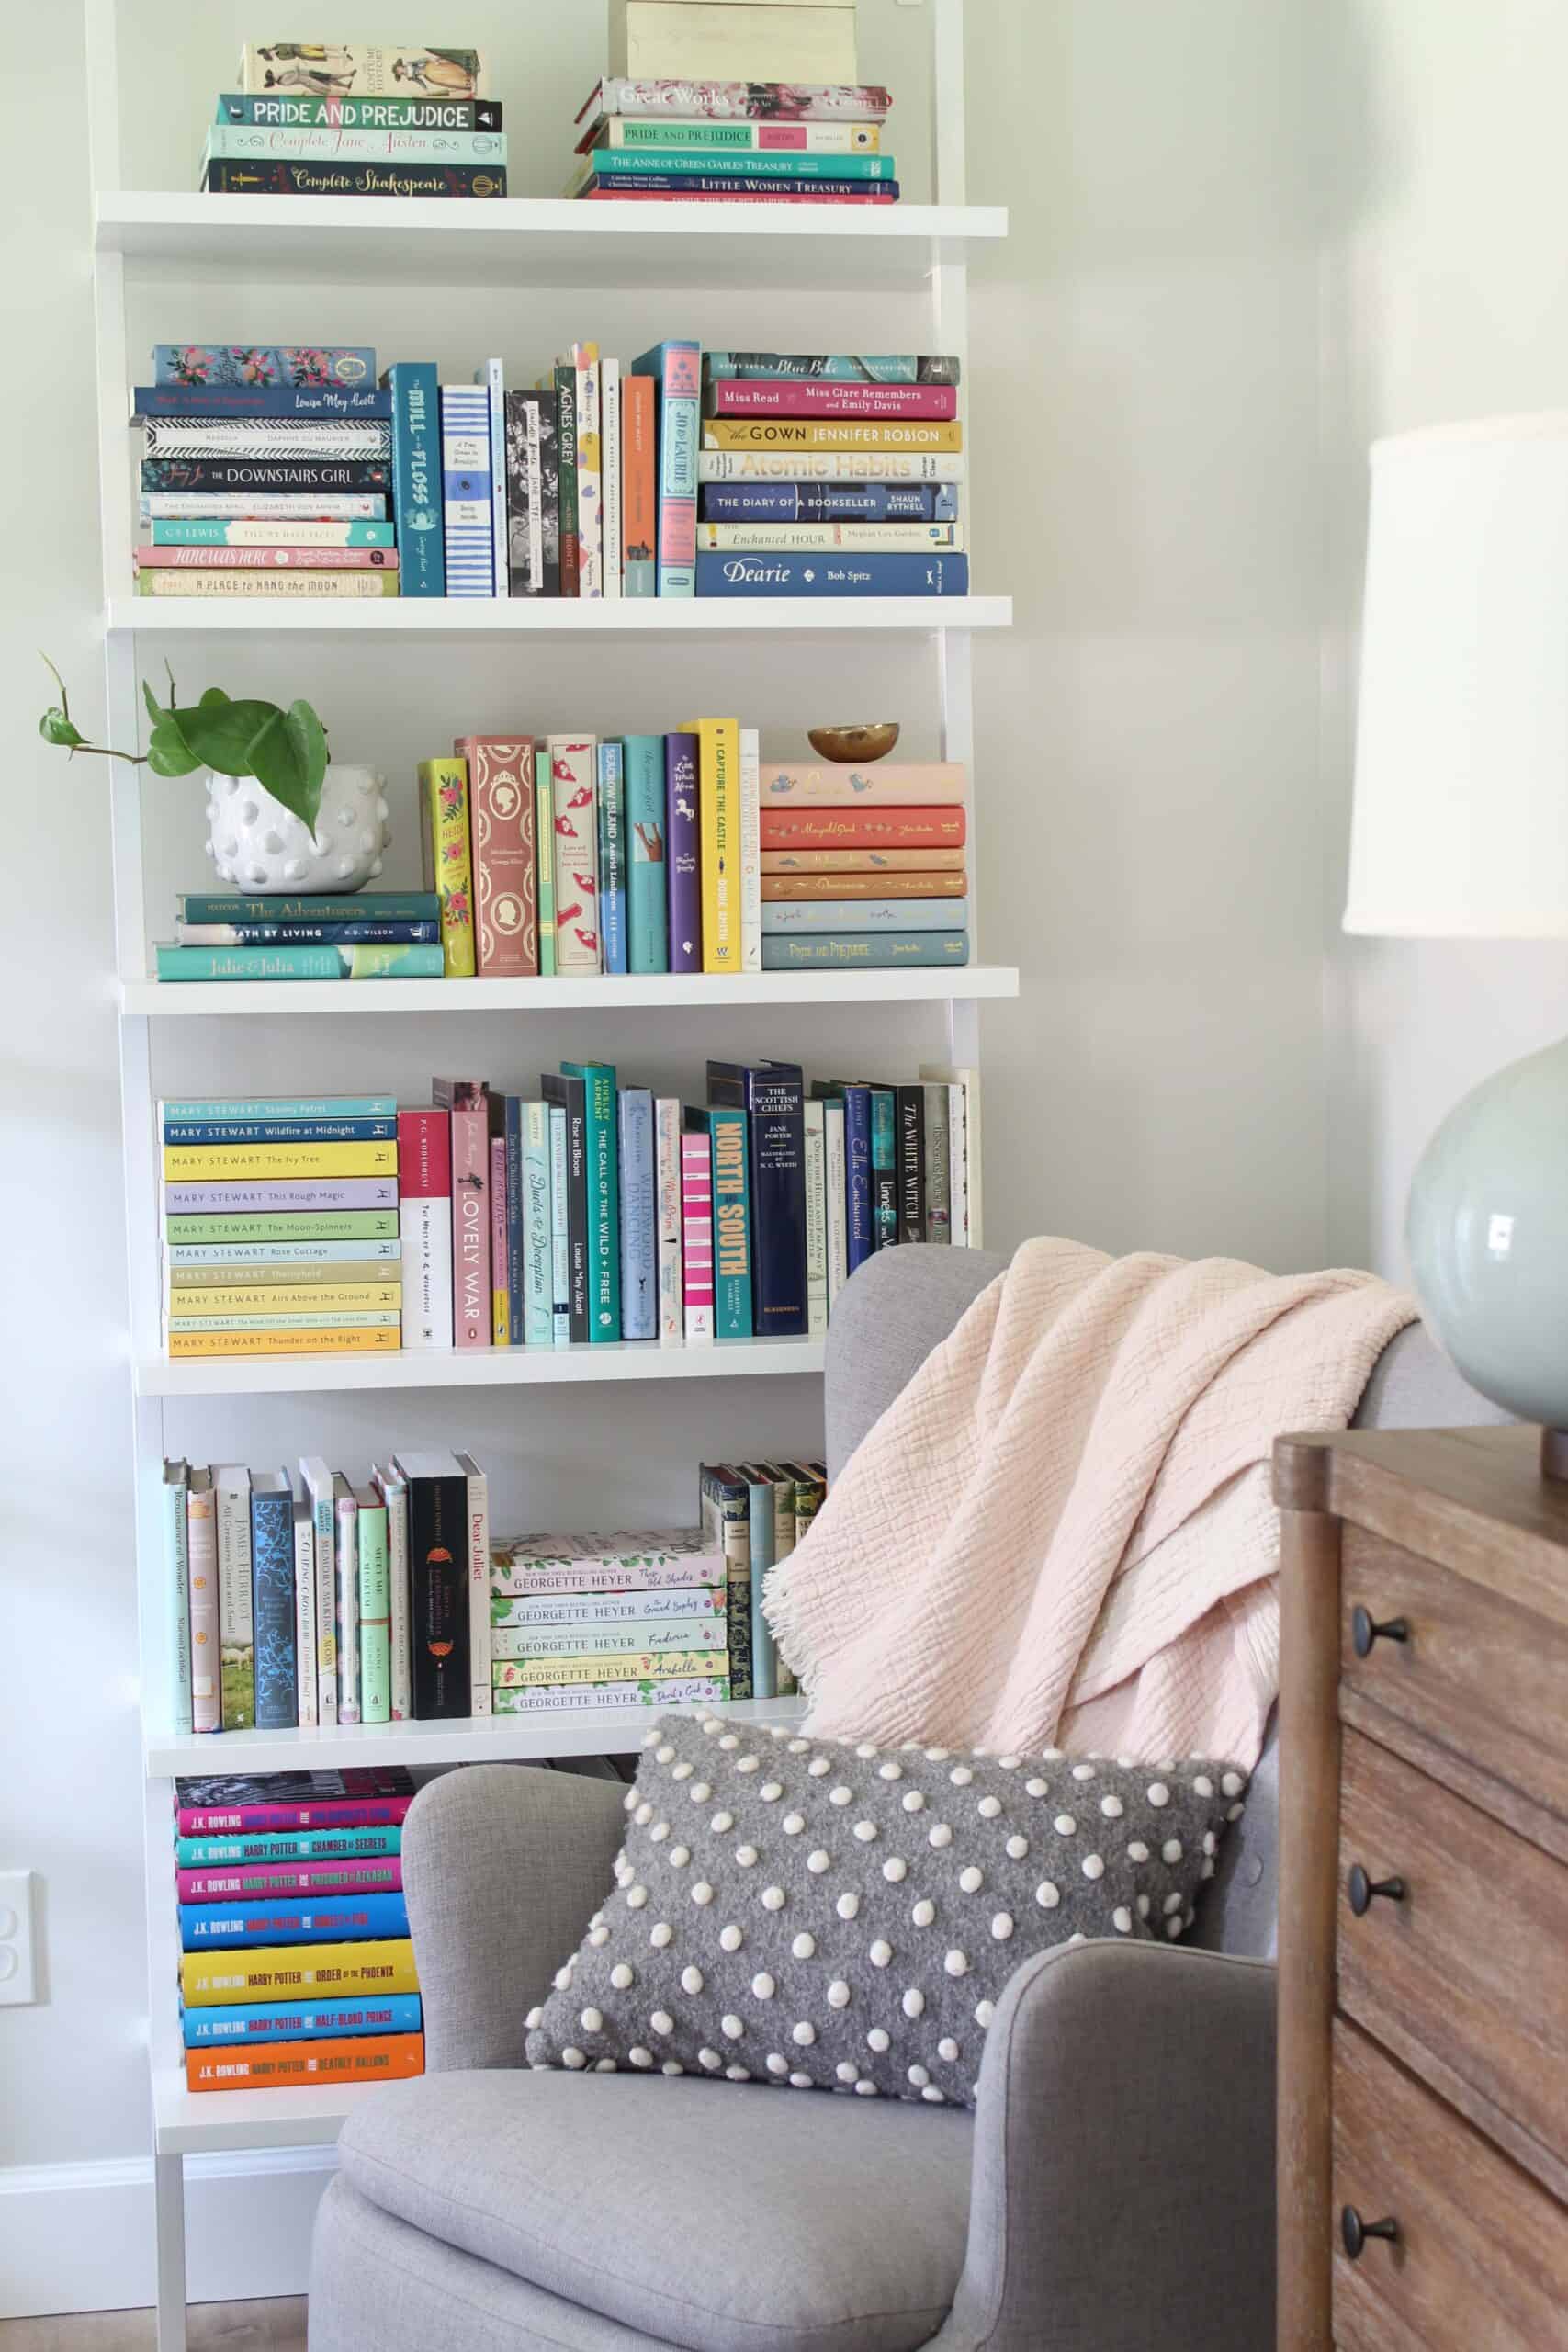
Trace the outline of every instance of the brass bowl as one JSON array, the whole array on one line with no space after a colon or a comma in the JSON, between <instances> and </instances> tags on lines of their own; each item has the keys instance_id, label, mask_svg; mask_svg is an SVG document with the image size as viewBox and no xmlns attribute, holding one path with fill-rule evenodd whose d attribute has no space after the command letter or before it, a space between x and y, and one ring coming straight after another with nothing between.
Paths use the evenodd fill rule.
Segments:
<instances>
[{"instance_id":1,"label":"brass bowl","mask_svg":"<svg viewBox=\"0 0 1568 2352\"><path fill-rule=\"evenodd\" d=\"M900 731L899 722L886 722L878 724L851 725L817 728L807 730L810 746L826 761L840 763L868 764L886 755L897 745Z\"/></svg>"}]
</instances>

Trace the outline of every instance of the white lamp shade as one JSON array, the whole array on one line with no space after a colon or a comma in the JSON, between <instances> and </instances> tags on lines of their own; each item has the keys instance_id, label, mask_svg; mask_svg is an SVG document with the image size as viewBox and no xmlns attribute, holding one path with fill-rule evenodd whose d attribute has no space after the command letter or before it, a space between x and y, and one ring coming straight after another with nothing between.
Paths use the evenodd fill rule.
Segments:
<instances>
[{"instance_id":1,"label":"white lamp shade","mask_svg":"<svg viewBox=\"0 0 1568 2352\"><path fill-rule=\"evenodd\" d=\"M1568 413L1481 422L1398 436L1374 445L1348 896L1343 927L1353 933L1459 938L1568 937Z\"/></svg>"}]
</instances>

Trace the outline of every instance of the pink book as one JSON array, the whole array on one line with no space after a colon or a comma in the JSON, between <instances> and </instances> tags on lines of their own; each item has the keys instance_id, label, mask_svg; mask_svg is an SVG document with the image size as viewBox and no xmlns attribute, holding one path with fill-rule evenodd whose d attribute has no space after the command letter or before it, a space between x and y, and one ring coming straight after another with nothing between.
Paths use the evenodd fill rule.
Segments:
<instances>
[{"instance_id":1,"label":"pink book","mask_svg":"<svg viewBox=\"0 0 1568 2352\"><path fill-rule=\"evenodd\" d=\"M780 415L784 416L953 420L956 415L956 390L953 386L890 384L817 379L723 380L708 386L704 411L714 416Z\"/></svg>"},{"instance_id":2,"label":"pink book","mask_svg":"<svg viewBox=\"0 0 1568 2352\"><path fill-rule=\"evenodd\" d=\"M506 1145L503 1134L490 1136L490 1162L491 1340L495 1346L509 1346L513 1340L510 1321L508 1214L507 1209ZM492 1112L500 1112L502 1107L499 1098L492 1102Z\"/></svg>"},{"instance_id":3,"label":"pink book","mask_svg":"<svg viewBox=\"0 0 1568 2352\"><path fill-rule=\"evenodd\" d=\"M321 1859L300 1862L180 1869L175 1873L180 1902L225 1902L248 1899L265 1900L286 1894L306 1895L340 1892L400 1892L402 1884L400 1856L362 1860Z\"/></svg>"},{"instance_id":4,"label":"pink book","mask_svg":"<svg viewBox=\"0 0 1568 2352\"><path fill-rule=\"evenodd\" d=\"M451 1139L454 1322L455 1345L460 1350L484 1348L491 1344L491 1234L488 1203L490 1159L489 1112L484 1082L437 1079L433 1089L434 1102L449 1113Z\"/></svg>"},{"instance_id":5,"label":"pink book","mask_svg":"<svg viewBox=\"0 0 1568 2352\"><path fill-rule=\"evenodd\" d=\"M141 546L134 551L137 568L228 568L259 570L291 569L310 571L326 569L366 568L397 571L399 559L395 549L322 545L303 548L220 544L215 545Z\"/></svg>"},{"instance_id":6,"label":"pink book","mask_svg":"<svg viewBox=\"0 0 1568 2352\"><path fill-rule=\"evenodd\" d=\"M453 1237L450 1120L447 1113L434 1106L398 1112L399 1174L399 1219L402 1293L401 1336L403 1348L450 1348L453 1344Z\"/></svg>"},{"instance_id":7,"label":"pink book","mask_svg":"<svg viewBox=\"0 0 1568 2352\"><path fill-rule=\"evenodd\" d=\"M711 1143L706 1131L684 1133L682 1137L682 1284L686 1345L710 1344L714 1339L714 1283Z\"/></svg>"}]
</instances>

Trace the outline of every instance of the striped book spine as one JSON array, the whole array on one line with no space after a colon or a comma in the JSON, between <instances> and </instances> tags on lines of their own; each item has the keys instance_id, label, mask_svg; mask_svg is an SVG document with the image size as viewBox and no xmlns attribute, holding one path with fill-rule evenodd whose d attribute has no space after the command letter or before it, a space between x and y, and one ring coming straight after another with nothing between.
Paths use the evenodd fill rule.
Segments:
<instances>
[{"instance_id":1,"label":"striped book spine","mask_svg":"<svg viewBox=\"0 0 1568 2352\"><path fill-rule=\"evenodd\" d=\"M682 1198L682 1258L685 1345L712 1344L714 1336L713 1203L711 1142L705 1125L700 1130L682 1133L681 1140Z\"/></svg>"},{"instance_id":2,"label":"striped book spine","mask_svg":"<svg viewBox=\"0 0 1568 2352\"><path fill-rule=\"evenodd\" d=\"M446 594L450 596L491 596L494 592L489 394L483 386L442 385L440 391Z\"/></svg>"}]
</instances>

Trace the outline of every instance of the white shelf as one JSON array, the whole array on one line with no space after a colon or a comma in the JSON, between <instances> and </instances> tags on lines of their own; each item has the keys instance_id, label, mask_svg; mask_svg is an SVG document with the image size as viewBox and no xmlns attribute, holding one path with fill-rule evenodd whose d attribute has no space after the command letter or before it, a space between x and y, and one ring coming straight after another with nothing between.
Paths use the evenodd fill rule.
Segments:
<instances>
[{"instance_id":1,"label":"white shelf","mask_svg":"<svg viewBox=\"0 0 1568 2352\"><path fill-rule=\"evenodd\" d=\"M149 1779L220 1772L246 1773L403 1765L413 1770L441 1765L631 1753L639 1747L658 1712L643 1704L627 1704L557 1716L499 1716L447 1722L407 1722L378 1727L353 1726L317 1731L250 1731L193 1736L146 1733L143 1767ZM757 1726L795 1724L804 1714L805 1702L798 1698L728 1702L714 1711Z\"/></svg>"},{"instance_id":2,"label":"white shelf","mask_svg":"<svg viewBox=\"0 0 1568 2352\"><path fill-rule=\"evenodd\" d=\"M156 2153L161 2155L334 2144L344 2121L357 2103L382 2087L376 2083L242 2091L191 2093L180 2073L156 2069L152 2076Z\"/></svg>"},{"instance_id":3,"label":"white shelf","mask_svg":"<svg viewBox=\"0 0 1568 2352\"><path fill-rule=\"evenodd\" d=\"M140 264L171 265L180 277L206 274L297 281L453 285L740 290L753 297L763 288L872 292L919 290L937 267L964 259L972 243L995 242L1008 234L1006 209L954 205L813 206L675 202L650 206L552 199L454 200L206 196L184 191L105 191L98 198L94 247Z\"/></svg>"},{"instance_id":4,"label":"white shelf","mask_svg":"<svg viewBox=\"0 0 1568 2352\"><path fill-rule=\"evenodd\" d=\"M657 1341L625 1341L549 1348L398 1351L382 1355L351 1353L263 1358L143 1358L134 1366L137 1396L160 1397L455 1388L677 1379L820 1374L825 1365L825 1344L819 1338L732 1340L692 1348L662 1349Z\"/></svg>"},{"instance_id":5,"label":"white shelf","mask_svg":"<svg viewBox=\"0 0 1568 2352\"><path fill-rule=\"evenodd\" d=\"M923 633L1010 628L1013 600L1007 596L724 599L706 597L582 602L576 598L369 599L343 602L314 598L275 603L267 599L153 598L128 594L108 599L105 623L109 633L335 633L422 639L570 635L606 639L674 635L684 639L764 634L773 639L821 634Z\"/></svg>"},{"instance_id":6,"label":"white shelf","mask_svg":"<svg viewBox=\"0 0 1568 2352\"><path fill-rule=\"evenodd\" d=\"M699 976L473 980L169 982L125 979L118 986L124 1013L164 1017L437 1012L557 1012L582 1010L620 1012L629 1007L690 1010L854 1003L921 1002L1010 999L1020 994L1017 967L978 965L969 967L754 974L723 978Z\"/></svg>"}]
</instances>

